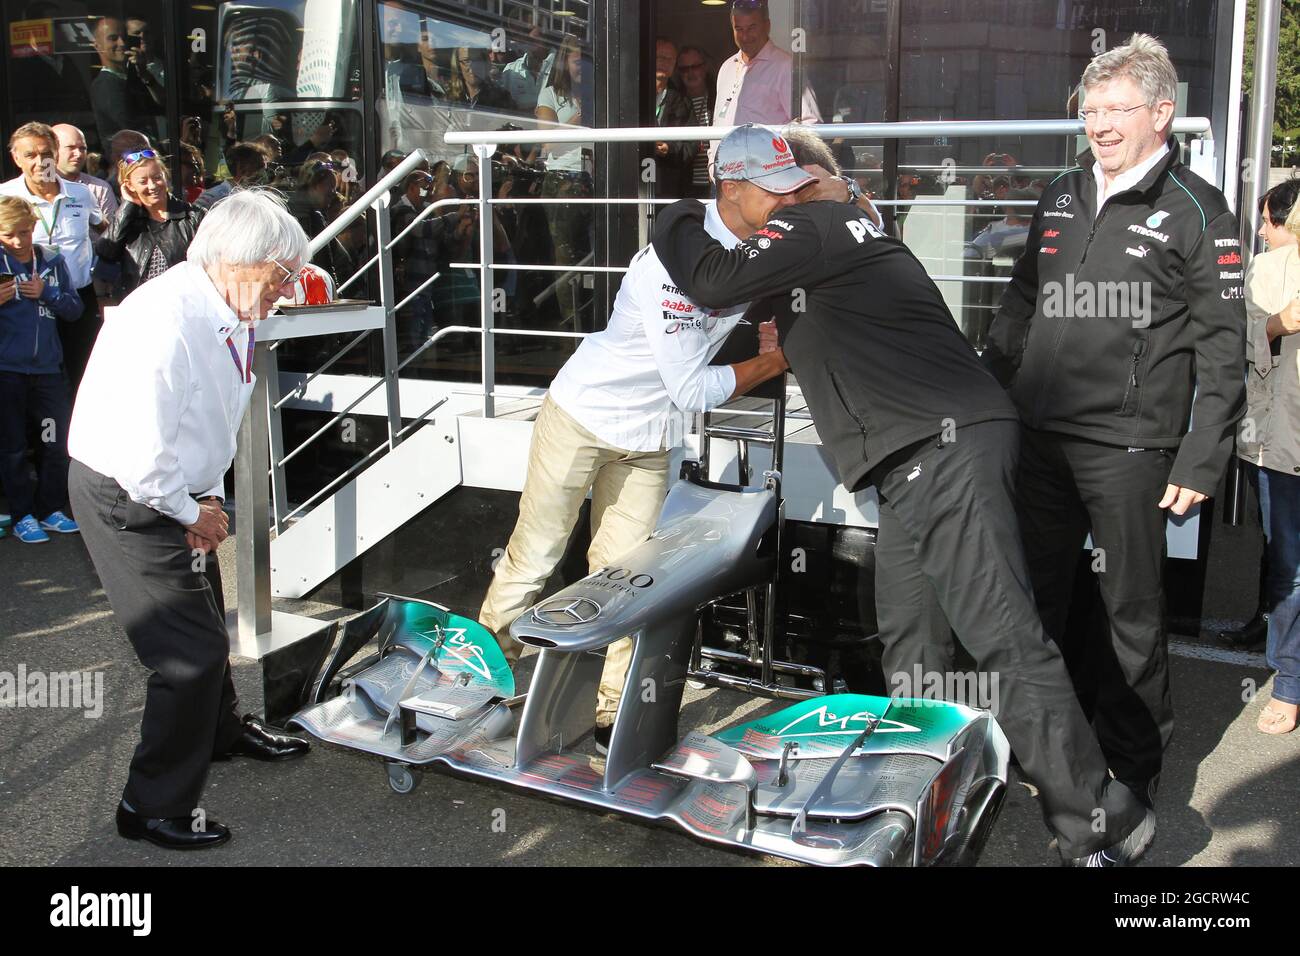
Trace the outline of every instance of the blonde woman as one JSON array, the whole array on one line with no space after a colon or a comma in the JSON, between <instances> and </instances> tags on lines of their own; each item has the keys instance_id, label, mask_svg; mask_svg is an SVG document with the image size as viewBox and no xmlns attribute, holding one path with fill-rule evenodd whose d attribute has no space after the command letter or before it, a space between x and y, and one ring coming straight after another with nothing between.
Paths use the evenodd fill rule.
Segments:
<instances>
[{"instance_id":1,"label":"blonde woman","mask_svg":"<svg viewBox=\"0 0 1300 956\"><path fill-rule=\"evenodd\" d=\"M1275 671L1273 693L1257 720L1258 730L1271 736L1295 730L1300 693L1300 335L1300 257L1297 242L1300 237L1300 184L1293 180L1273 188L1261 200L1261 234L1270 248L1253 259L1245 280L1247 321L1248 407L1240 432L1239 456L1251 464L1246 471L1258 492L1267 553L1266 607L1268 611L1267 661Z\"/></svg>"},{"instance_id":2,"label":"blonde woman","mask_svg":"<svg viewBox=\"0 0 1300 956\"><path fill-rule=\"evenodd\" d=\"M153 149L145 148L125 153L118 163L117 172L123 201L111 226L95 243L95 251L103 261L120 264L122 269L119 291L124 295L185 259L187 249L194 236L203 213L169 193L169 179L162 156Z\"/></svg>"}]
</instances>

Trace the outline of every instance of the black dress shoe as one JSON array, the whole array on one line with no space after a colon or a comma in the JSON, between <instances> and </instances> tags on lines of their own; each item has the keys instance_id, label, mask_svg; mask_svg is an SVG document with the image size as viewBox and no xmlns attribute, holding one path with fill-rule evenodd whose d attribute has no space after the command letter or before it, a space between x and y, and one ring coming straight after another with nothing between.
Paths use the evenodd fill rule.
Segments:
<instances>
[{"instance_id":1,"label":"black dress shoe","mask_svg":"<svg viewBox=\"0 0 1300 956\"><path fill-rule=\"evenodd\" d=\"M309 742L303 739L271 730L261 720L250 714L244 717L241 735L226 753L213 755L215 760L224 760L234 756L243 756L265 761L276 761L290 759L306 754L310 748Z\"/></svg>"},{"instance_id":2,"label":"black dress shoe","mask_svg":"<svg viewBox=\"0 0 1300 956\"><path fill-rule=\"evenodd\" d=\"M231 840L231 832L229 828L210 819L205 821L204 829L197 832L193 830L193 820L188 817L162 818L150 818L128 809L120 802L116 815L116 824L119 835L130 840L144 840L165 849L192 850L218 846Z\"/></svg>"},{"instance_id":3,"label":"black dress shoe","mask_svg":"<svg viewBox=\"0 0 1300 956\"><path fill-rule=\"evenodd\" d=\"M1218 635L1222 642L1230 646L1238 648L1246 648L1260 646L1266 643L1268 630L1268 621L1267 616L1261 615L1256 617L1241 628L1222 632Z\"/></svg>"}]
</instances>

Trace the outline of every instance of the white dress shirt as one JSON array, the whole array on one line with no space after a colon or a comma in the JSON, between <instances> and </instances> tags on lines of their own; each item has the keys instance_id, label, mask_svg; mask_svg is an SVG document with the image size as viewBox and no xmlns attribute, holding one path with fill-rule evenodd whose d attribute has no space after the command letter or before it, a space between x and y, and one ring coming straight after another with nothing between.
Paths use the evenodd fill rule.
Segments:
<instances>
[{"instance_id":1,"label":"white dress shirt","mask_svg":"<svg viewBox=\"0 0 1300 956\"><path fill-rule=\"evenodd\" d=\"M237 431L253 388L254 376L241 376L227 341L232 342L240 367L247 364L248 327L236 317L201 266L184 261L129 294L118 307L108 309L76 398L68 435L68 454L93 470L116 480L132 499L188 526L198 519L199 507L194 497L224 496L224 475L234 458Z\"/></svg>"},{"instance_id":2,"label":"white dress shirt","mask_svg":"<svg viewBox=\"0 0 1300 956\"><path fill-rule=\"evenodd\" d=\"M553 381L549 393L554 402L595 436L615 447L633 451L656 451L679 444L685 433L686 415L710 410L727 400L736 388L735 374L729 366L712 366L708 364L749 307L747 303L724 310L709 310L695 303L678 290L651 245L636 255L623 279L606 330L587 336ZM724 224L712 201L706 204L705 230L729 249L739 241Z\"/></svg>"},{"instance_id":3,"label":"white dress shirt","mask_svg":"<svg viewBox=\"0 0 1300 956\"><path fill-rule=\"evenodd\" d=\"M90 284L94 257L90 225L104 222L99 205L87 186L58 177L59 193L52 201L48 201L30 191L23 176L0 184L0 194L16 196L25 199L35 207L38 217L32 241L40 244L56 247L63 255L73 288L80 289Z\"/></svg>"},{"instance_id":4,"label":"white dress shirt","mask_svg":"<svg viewBox=\"0 0 1300 956\"><path fill-rule=\"evenodd\" d=\"M1113 183L1108 188L1106 178L1099 162L1093 162L1092 173L1097 185L1097 200L1096 207L1098 216L1103 205L1109 198L1134 187L1142 180L1153 167L1167 158L1169 148L1167 143L1165 148L1159 149L1149 158L1131 169L1116 176Z\"/></svg>"}]
</instances>

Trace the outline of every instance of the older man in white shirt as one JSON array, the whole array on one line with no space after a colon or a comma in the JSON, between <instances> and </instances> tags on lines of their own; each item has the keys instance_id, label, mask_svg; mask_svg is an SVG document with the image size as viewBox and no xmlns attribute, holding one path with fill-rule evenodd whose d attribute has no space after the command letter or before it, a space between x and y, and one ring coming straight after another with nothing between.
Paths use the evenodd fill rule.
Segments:
<instances>
[{"instance_id":1,"label":"older man in white shirt","mask_svg":"<svg viewBox=\"0 0 1300 956\"><path fill-rule=\"evenodd\" d=\"M308 255L306 234L272 194L253 189L229 197L203 220L184 261L135 291L108 314L84 376L69 428L70 493L87 548L118 619L141 662L151 670L140 737L117 815L118 834L173 849L195 849L225 843L231 831L196 810L210 761L236 755L274 761L306 753L306 742L270 731L250 715L240 722L231 674L219 565L214 552L227 533L223 481L235 453L236 433L253 388L252 361L256 327L280 294L289 290Z\"/></svg>"},{"instance_id":2,"label":"older man in white shirt","mask_svg":"<svg viewBox=\"0 0 1300 956\"><path fill-rule=\"evenodd\" d=\"M743 125L749 123L783 126L792 121L808 124L822 123L822 119L814 93L808 86L802 90L798 114L792 112L794 62L790 53L776 46L770 39L771 23L766 0L733 0L731 14L733 33L739 51L722 64L718 73L714 125L724 127Z\"/></svg>"},{"instance_id":3,"label":"older man in white shirt","mask_svg":"<svg viewBox=\"0 0 1300 956\"><path fill-rule=\"evenodd\" d=\"M509 635L510 624L533 603L561 560L585 497L591 491L591 544L586 556L591 571L607 566L650 536L667 490L670 449L681 443L689 416L709 410L784 372L785 363L778 349L729 366L709 364L748 308L748 303L717 311L698 305L678 290L650 245L634 257L623 280L606 330L588 336L555 378L535 423L518 522L496 570L479 616L513 663L521 649ZM730 136L720 149L719 176L732 181L706 209L705 230L729 248L763 227L781 197L816 180L797 167L790 152L776 153L779 131L754 127L754 136ZM623 690L632 642L626 637L609 646L597 696L595 726L596 747L604 752Z\"/></svg>"}]
</instances>

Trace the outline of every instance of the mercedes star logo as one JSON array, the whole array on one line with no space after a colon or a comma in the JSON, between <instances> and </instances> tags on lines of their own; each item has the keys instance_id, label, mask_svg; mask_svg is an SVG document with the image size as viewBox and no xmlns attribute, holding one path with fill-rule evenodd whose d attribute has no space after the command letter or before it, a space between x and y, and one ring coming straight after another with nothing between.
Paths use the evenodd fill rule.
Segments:
<instances>
[{"instance_id":1,"label":"mercedes star logo","mask_svg":"<svg viewBox=\"0 0 1300 956\"><path fill-rule=\"evenodd\" d=\"M1063 194L1056 200L1056 206L1061 209L1068 207L1072 201L1072 196L1069 194Z\"/></svg>"},{"instance_id":2,"label":"mercedes star logo","mask_svg":"<svg viewBox=\"0 0 1300 956\"><path fill-rule=\"evenodd\" d=\"M556 598L544 602L536 607L533 611L534 620L543 624L562 627L581 625L593 622L599 615L602 607L588 598Z\"/></svg>"}]
</instances>

